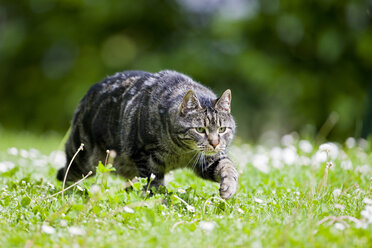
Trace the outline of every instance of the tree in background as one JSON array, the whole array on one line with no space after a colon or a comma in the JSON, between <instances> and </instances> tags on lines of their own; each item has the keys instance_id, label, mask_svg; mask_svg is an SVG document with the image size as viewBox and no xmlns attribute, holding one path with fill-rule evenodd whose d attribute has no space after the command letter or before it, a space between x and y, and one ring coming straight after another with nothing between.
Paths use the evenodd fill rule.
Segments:
<instances>
[{"instance_id":1,"label":"tree in background","mask_svg":"<svg viewBox=\"0 0 372 248\"><path fill-rule=\"evenodd\" d=\"M237 120L240 137L258 139L264 131L271 130L281 133L296 130L307 135L315 135L323 130L322 136L341 140L348 136L370 133L371 110L366 114L371 95L368 91L371 80L372 54L371 1L317 0L310 1L274 0L211 0L205 1L183 0L136 0L113 0L109 1L89 0L26 0L14 1L6 0L0 4L0 123L7 128L24 128L34 130L67 130L74 108L89 86L114 72L131 69L140 69L154 72L164 69L174 69L185 73L213 88L218 93L228 87L233 91L233 113Z\"/></svg>"}]
</instances>

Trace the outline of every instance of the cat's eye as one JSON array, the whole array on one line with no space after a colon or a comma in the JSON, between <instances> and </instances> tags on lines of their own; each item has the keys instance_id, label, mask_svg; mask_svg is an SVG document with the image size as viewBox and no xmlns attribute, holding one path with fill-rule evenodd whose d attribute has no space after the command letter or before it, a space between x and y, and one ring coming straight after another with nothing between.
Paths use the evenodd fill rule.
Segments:
<instances>
[{"instance_id":1,"label":"cat's eye","mask_svg":"<svg viewBox=\"0 0 372 248\"><path fill-rule=\"evenodd\" d=\"M196 127L195 130L199 133L204 133L205 132L205 128L203 127Z\"/></svg>"},{"instance_id":2,"label":"cat's eye","mask_svg":"<svg viewBox=\"0 0 372 248\"><path fill-rule=\"evenodd\" d=\"M224 133L226 131L226 127L221 127L218 129L219 133Z\"/></svg>"}]
</instances>

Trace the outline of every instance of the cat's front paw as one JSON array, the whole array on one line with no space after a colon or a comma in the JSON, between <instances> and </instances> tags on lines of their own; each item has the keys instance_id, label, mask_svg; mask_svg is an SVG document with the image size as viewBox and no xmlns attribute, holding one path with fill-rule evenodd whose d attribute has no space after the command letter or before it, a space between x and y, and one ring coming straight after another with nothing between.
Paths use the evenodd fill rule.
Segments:
<instances>
[{"instance_id":1,"label":"cat's front paw","mask_svg":"<svg viewBox=\"0 0 372 248\"><path fill-rule=\"evenodd\" d=\"M220 194L221 198L225 199L229 199L232 198L236 191L237 187L237 180L233 177L227 177L223 179L222 179L220 187Z\"/></svg>"}]
</instances>

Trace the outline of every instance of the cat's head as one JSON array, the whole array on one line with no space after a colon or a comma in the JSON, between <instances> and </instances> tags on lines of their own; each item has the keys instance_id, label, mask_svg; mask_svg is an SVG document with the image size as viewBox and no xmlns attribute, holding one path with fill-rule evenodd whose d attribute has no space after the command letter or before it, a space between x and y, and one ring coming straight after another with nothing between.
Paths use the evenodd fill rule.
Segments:
<instances>
[{"instance_id":1,"label":"cat's head","mask_svg":"<svg viewBox=\"0 0 372 248\"><path fill-rule=\"evenodd\" d=\"M228 88L218 99L199 99L197 95L194 91L190 90L185 94L178 109L177 128L177 135L180 141L189 149L202 152L207 155L213 155L221 151L225 150L232 140L235 132L235 123L233 118L230 113L231 92Z\"/></svg>"}]
</instances>

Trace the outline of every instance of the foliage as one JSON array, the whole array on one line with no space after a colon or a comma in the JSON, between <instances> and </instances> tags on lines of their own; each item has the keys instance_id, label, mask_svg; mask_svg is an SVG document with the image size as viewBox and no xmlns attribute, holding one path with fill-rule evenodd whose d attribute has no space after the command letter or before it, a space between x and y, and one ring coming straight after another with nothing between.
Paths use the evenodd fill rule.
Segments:
<instances>
[{"instance_id":1,"label":"foliage","mask_svg":"<svg viewBox=\"0 0 372 248\"><path fill-rule=\"evenodd\" d=\"M314 136L332 112L337 113L336 124L329 137L338 139L361 134L363 116L368 111L368 88L371 78L372 55L371 0L340 1L242 0L217 1L163 0L112 0L108 1L34 0L4 1L0 2L0 123L6 127L66 131L74 109L90 85L115 72L130 69L156 71L167 68L181 71L210 86L218 93L230 87L233 93L233 110L239 125L239 136L257 139L266 129L281 132L296 130ZM363 127L367 131L371 126L366 122Z\"/></svg>"},{"instance_id":2,"label":"foliage","mask_svg":"<svg viewBox=\"0 0 372 248\"><path fill-rule=\"evenodd\" d=\"M3 247L195 247L352 247L367 247L371 243L372 219L371 166L372 159L370 142L348 139L344 145L331 143L316 147L308 141L298 139L290 134L282 138L282 145L271 148L246 144L235 144L230 151L241 173L239 190L234 198L226 202L218 196L218 184L198 179L189 171L175 171L173 175L168 175L166 191L155 193L153 197L145 197L141 191L147 180L142 179L129 183L113 175L105 175L110 169L99 168L95 177L85 180L65 193L65 200L60 195L51 196L61 190L61 183L55 180L56 169L65 163L55 150L50 156L43 155L51 151L55 142L48 141L50 150L43 153L26 146L0 151L0 242ZM0 140L10 146L17 142L14 134L13 140ZM332 164L325 179L325 163ZM47 140L34 136L35 144ZM317 188L322 180L323 187ZM24 139L21 134L18 139Z\"/></svg>"}]
</instances>

